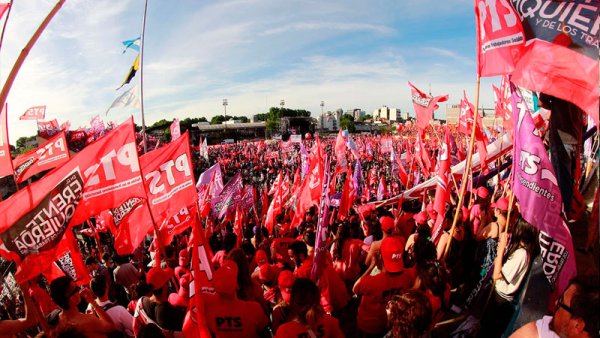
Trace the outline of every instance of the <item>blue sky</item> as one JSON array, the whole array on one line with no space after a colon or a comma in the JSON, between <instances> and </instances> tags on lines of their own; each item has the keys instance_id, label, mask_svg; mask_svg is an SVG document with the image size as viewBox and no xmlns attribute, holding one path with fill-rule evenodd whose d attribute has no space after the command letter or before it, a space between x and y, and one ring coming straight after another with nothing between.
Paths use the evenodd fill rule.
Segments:
<instances>
[{"instance_id":1,"label":"blue sky","mask_svg":"<svg viewBox=\"0 0 600 338\"><path fill-rule=\"evenodd\" d=\"M223 113L222 98L229 99L228 115L250 115L264 112L284 99L287 108L311 110L315 118L320 112L320 102L325 100L325 110L361 108L369 113L382 105L413 112L408 81L427 92L430 86L434 95L450 94L449 104L458 103L464 89L471 100L475 100L475 21L472 1L463 0L433 1L379 1L317 1L239 0L235 1L149 0L144 57L144 104L148 125L162 118L211 116ZM9 133L12 144L18 137L35 134L35 121L19 121L18 117L30 106L47 105L46 119L70 120L73 128L87 125L95 114L119 123L133 113L137 123L142 123L139 110L128 108L115 108L104 117L104 113L116 97L129 87L116 91L136 56L132 51L122 54L121 42L140 35L144 1L140 0L67 0L27 58L9 95ZM45 0L16 1L10 16L0 56L0 79L4 82L18 54L55 2ZM480 106L493 107L491 84L499 82L498 78L482 79ZM439 111L444 112L445 102Z\"/></svg>"}]
</instances>

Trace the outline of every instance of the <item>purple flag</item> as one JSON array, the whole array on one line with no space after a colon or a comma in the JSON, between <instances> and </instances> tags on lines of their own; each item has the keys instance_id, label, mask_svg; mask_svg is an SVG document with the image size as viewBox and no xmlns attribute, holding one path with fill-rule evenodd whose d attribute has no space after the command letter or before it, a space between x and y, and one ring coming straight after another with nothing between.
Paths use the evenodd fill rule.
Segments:
<instances>
[{"instance_id":1,"label":"purple flag","mask_svg":"<svg viewBox=\"0 0 600 338\"><path fill-rule=\"evenodd\" d=\"M242 190L242 175L238 172L227 182L222 191L220 195L212 200L211 204L213 209L213 217L217 218L221 218L229 212L227 211L234 210L236 201L239 201Z\"/></svg>"},{"instance_id":2,"label":"purple flag","mask_svg":"<svg viewBox=\"0 0 600 338\"><path fill-rule=\"evenodd\" d=\"M300 146L301 166L301 178L304 179L304 178L308 172L309 168L308 157L308 153L303 143L304 142L300 142Z\"/></svg>"},{"instance_id":3,"label":"purple flag","mask_svg":"<svg viewBox=\"0 0 600 338\"><path fill-rule=\"evenodd\" d=\"M557 291L560 295L568 284L569 280L576 275L576 267L571 234L562 216L562 199L553 168L541 139L531 116L531 110L526 104L520 91L511 82L513 120L515 124L514 129L514 159L512 184L514 193L520 204L520 210L523 218L540 230L539 241L543 262L542 268L551 286L557 285Z\"/></svg>"},{"instance_id":4,"label":"purple flag","mask_svg":"<svg viewBox=\"0 0 600 338\"><path fill-rule=\"evenodd\" d=\"M357 158L354 171L353 174L353 183L355 188L356 194L356 196L361 196L362 194L362 169L360 160Z\"/></svg>"},{"instance_id":5,"label":"purple flag","mask_svg":"<svg viewBox=\"0 0 600 338\"><path fill-rule=\"evenodd\" d=\"M210 193L211 197L215 197L219 195L223 189L223 181L221 169L218 163L209 168L201 174L197 182L196 187L200 192L206 189L211 180L214 173L215 177Z\"/></svg>"}]
</instances>

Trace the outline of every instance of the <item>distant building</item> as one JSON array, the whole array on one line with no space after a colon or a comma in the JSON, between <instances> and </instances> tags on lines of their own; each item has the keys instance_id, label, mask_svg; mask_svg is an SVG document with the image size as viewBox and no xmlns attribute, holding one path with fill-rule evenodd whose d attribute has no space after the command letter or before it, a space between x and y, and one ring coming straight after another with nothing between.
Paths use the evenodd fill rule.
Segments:
<instances>
[{"instance_id":1,"label":"distant building","mask_svg":"<svg viewBox=\"0 0 600 338\"><path fill-rule=\"evenodd\" d=\"M373 118L375 121L379 121L383 123L391 123L396 122L399 118L401 114L401 110L396 108L390 108L384 105L380 108L374 110L372 114Z\"/></svg>"},{"instance_id":2,"label":"distant building","mask_svg":"<svg viewBox=\"0 0 600 338\"><path fill-rule=\"evenodd\" d=\"M353 116L355 121L358 121L360 118L365 116L367 114L363 110L359 108L354 108L356 109L350 109L345 111L345 114Z\"/></svg>"},{"instance_id":3,"label":"distant building","mask_svg":"<svg viewBox=\"0 0 600 338\"><path fill-rule=\"evenodd\" d=\"M320 117L319 122L319 128L322 130L332 131L336 131L338 128L338 121L337 114L334 112L328 111L323 113Z\"/></svg>"},{"instance_id":4,"label":"distant building","mask_svg":"<svg viewBox=\"0 0 600 338\"><path fill-rule=\"evenodd\" d=\"M446 105L446 123L449 125L454 125L458 124L458 120L460 113L460 104ZM495 110L490 108L481 108L480 106L479 110L480 114L484 114L482 119L484 127L493 127L494 122L495 118Z\"/></svg>"}]
</instances>

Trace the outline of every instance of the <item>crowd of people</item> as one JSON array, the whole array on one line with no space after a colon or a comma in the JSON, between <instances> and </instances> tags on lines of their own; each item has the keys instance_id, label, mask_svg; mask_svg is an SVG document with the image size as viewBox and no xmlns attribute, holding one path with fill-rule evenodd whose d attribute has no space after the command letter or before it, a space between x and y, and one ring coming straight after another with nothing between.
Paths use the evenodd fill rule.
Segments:
<instances>
[{"instance_id":1,"label":"crowd of people","mask_svg":"<svg viewBox=\"0 0 600 338\"><path fill-rule=\"evenodd\" d=\"M406 127L395 136L354 136L356 151L348 147L345 158L353 169L360 160L362 184L347 215L338 215L338 206L331 205L320 263L316 262L320 212L316 204L305 212L299 225L291 227L295 206L288 202L277 215L272 230L265 225L265 215L271 199L255 198L254 212L248 211L241 228L236 230L231 218L203 220L200 225L205 231L213 277L211 287L203 296L203 318L212 337L413 337L446 336L470 314L480 325L455 335L496 337L513 332L518 337L598 337L600 328L598 280L588 276L578 276L547 311L549 315L519 328L513 326L519 301L534 259L539 255L538 230L519 216L518 202L511 204L508 170L501 170L478 186L471 187L459 207L457 191L453 188L443 218L434 210L435 188L423 192L422 198L385 204L372 202L394 196L407 188L398 175L394 157L413 150L417 131L411 127ZM117 256L110 231L87 237L85 225L73 228L91 281L82 287L66 275L50 281L42 276L36 281L20 285L22 292L12 304L3 303L0 336L16 334L45 337L182 337L190 328L189 308L192 301L190 229L178 234L168 246L159 249L150 234L130 256ZM258 195L264 196L278 176L292 178L303 164L302 153L314 147L317 140L307 136L302 144L287 142L257 142L210 146L207 158L193 154L195 177L216 163L220 165L225 181L240 172L245 186L253 186ZM423 143L431 159L438 157L442 127L429 127ZM464 160L466 139L452 128L452 163ZM330 155L332 172L338 165L334 137L321 137L324 152ZM435 169L428 176L406 162L411 187L435 175ZM342 191L346 173L341 173L332 183L332 196ZM489 169L499 167L510 159L505 155L489 165ZM589 224L598 224L598 204L596 200ZM435 237L432 231L438 218L442 221L442 233ZM318 264L320 271L316 279L313 271ZM489 137L492 142L496 136L492 130ZM444 322L453 317L455 325Z\"/></svg>"}]
</instances>

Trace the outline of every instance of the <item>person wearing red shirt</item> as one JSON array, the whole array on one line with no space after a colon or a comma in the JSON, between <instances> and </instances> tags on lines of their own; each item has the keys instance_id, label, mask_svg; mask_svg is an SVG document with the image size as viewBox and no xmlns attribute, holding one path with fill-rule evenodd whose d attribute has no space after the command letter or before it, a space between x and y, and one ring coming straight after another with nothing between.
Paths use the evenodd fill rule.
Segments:
<instances>
[{"instance_id":1,"label":"person wearing red shirt","mask_svg":"<svg viewBox=\"0 0 600 338\"><path fill-rule=\"evenodd\" d=\"M206 318L209 329L214 336L219 337L269 337L270 333L268 328L269 320L258 303L250 301L243 301L238 299L236 295L237 286L237 266L233 261L225 260L219 270L215 271L213 278L213 284L216 295L206 295Z\"/></svg>"},{"instance_id":2,"label":"person wearing red shirt","mask_svg":"<svg viewBox=\"0 0 600 338\"><path fill-rule=\"evenodd\" d=\"M343 280L351 286L360 274L360 258L362 250L362 241L357 239L350 238L350 226L346 223L342 223L338 228L335 239L335 241L332 246L330 252L333 257L333 268Z\"/></svg>"},{"instance_id":3,"label":"person wearing red shirt","mask_svg":"<svg viewBox=\"0 0 600 338\"><path fill-rule=\"evenodd\" d=\"M281 325L277 330L275 338L320 337L318 338L340 338L344 336L339 326L338 320L326 313L320 305L320 292L318 287L309 279L299 278L294 283L292 287L290 305L293 315L293 320Z\"/></svg>"},{"instance_id":4,"label":"person wearing red shirt","mask_svg":"<svg viewBox=\"0 0 600 338\"><path fill-rule=\"evenodd\" d=\"M383 266L382 272L371 277L371 272L375 266L375 261L354 285L353 292L358 296L362 296L358 311L357 324L360 331L367 336L385 335L387 326L386 305L393 295L400 293L404 289L411 288L415 280L416 274L414 269L404 269L403 262L404 241L399 237L389 236L382 241L380 249Z\"/></svg>"}]
</instances>

